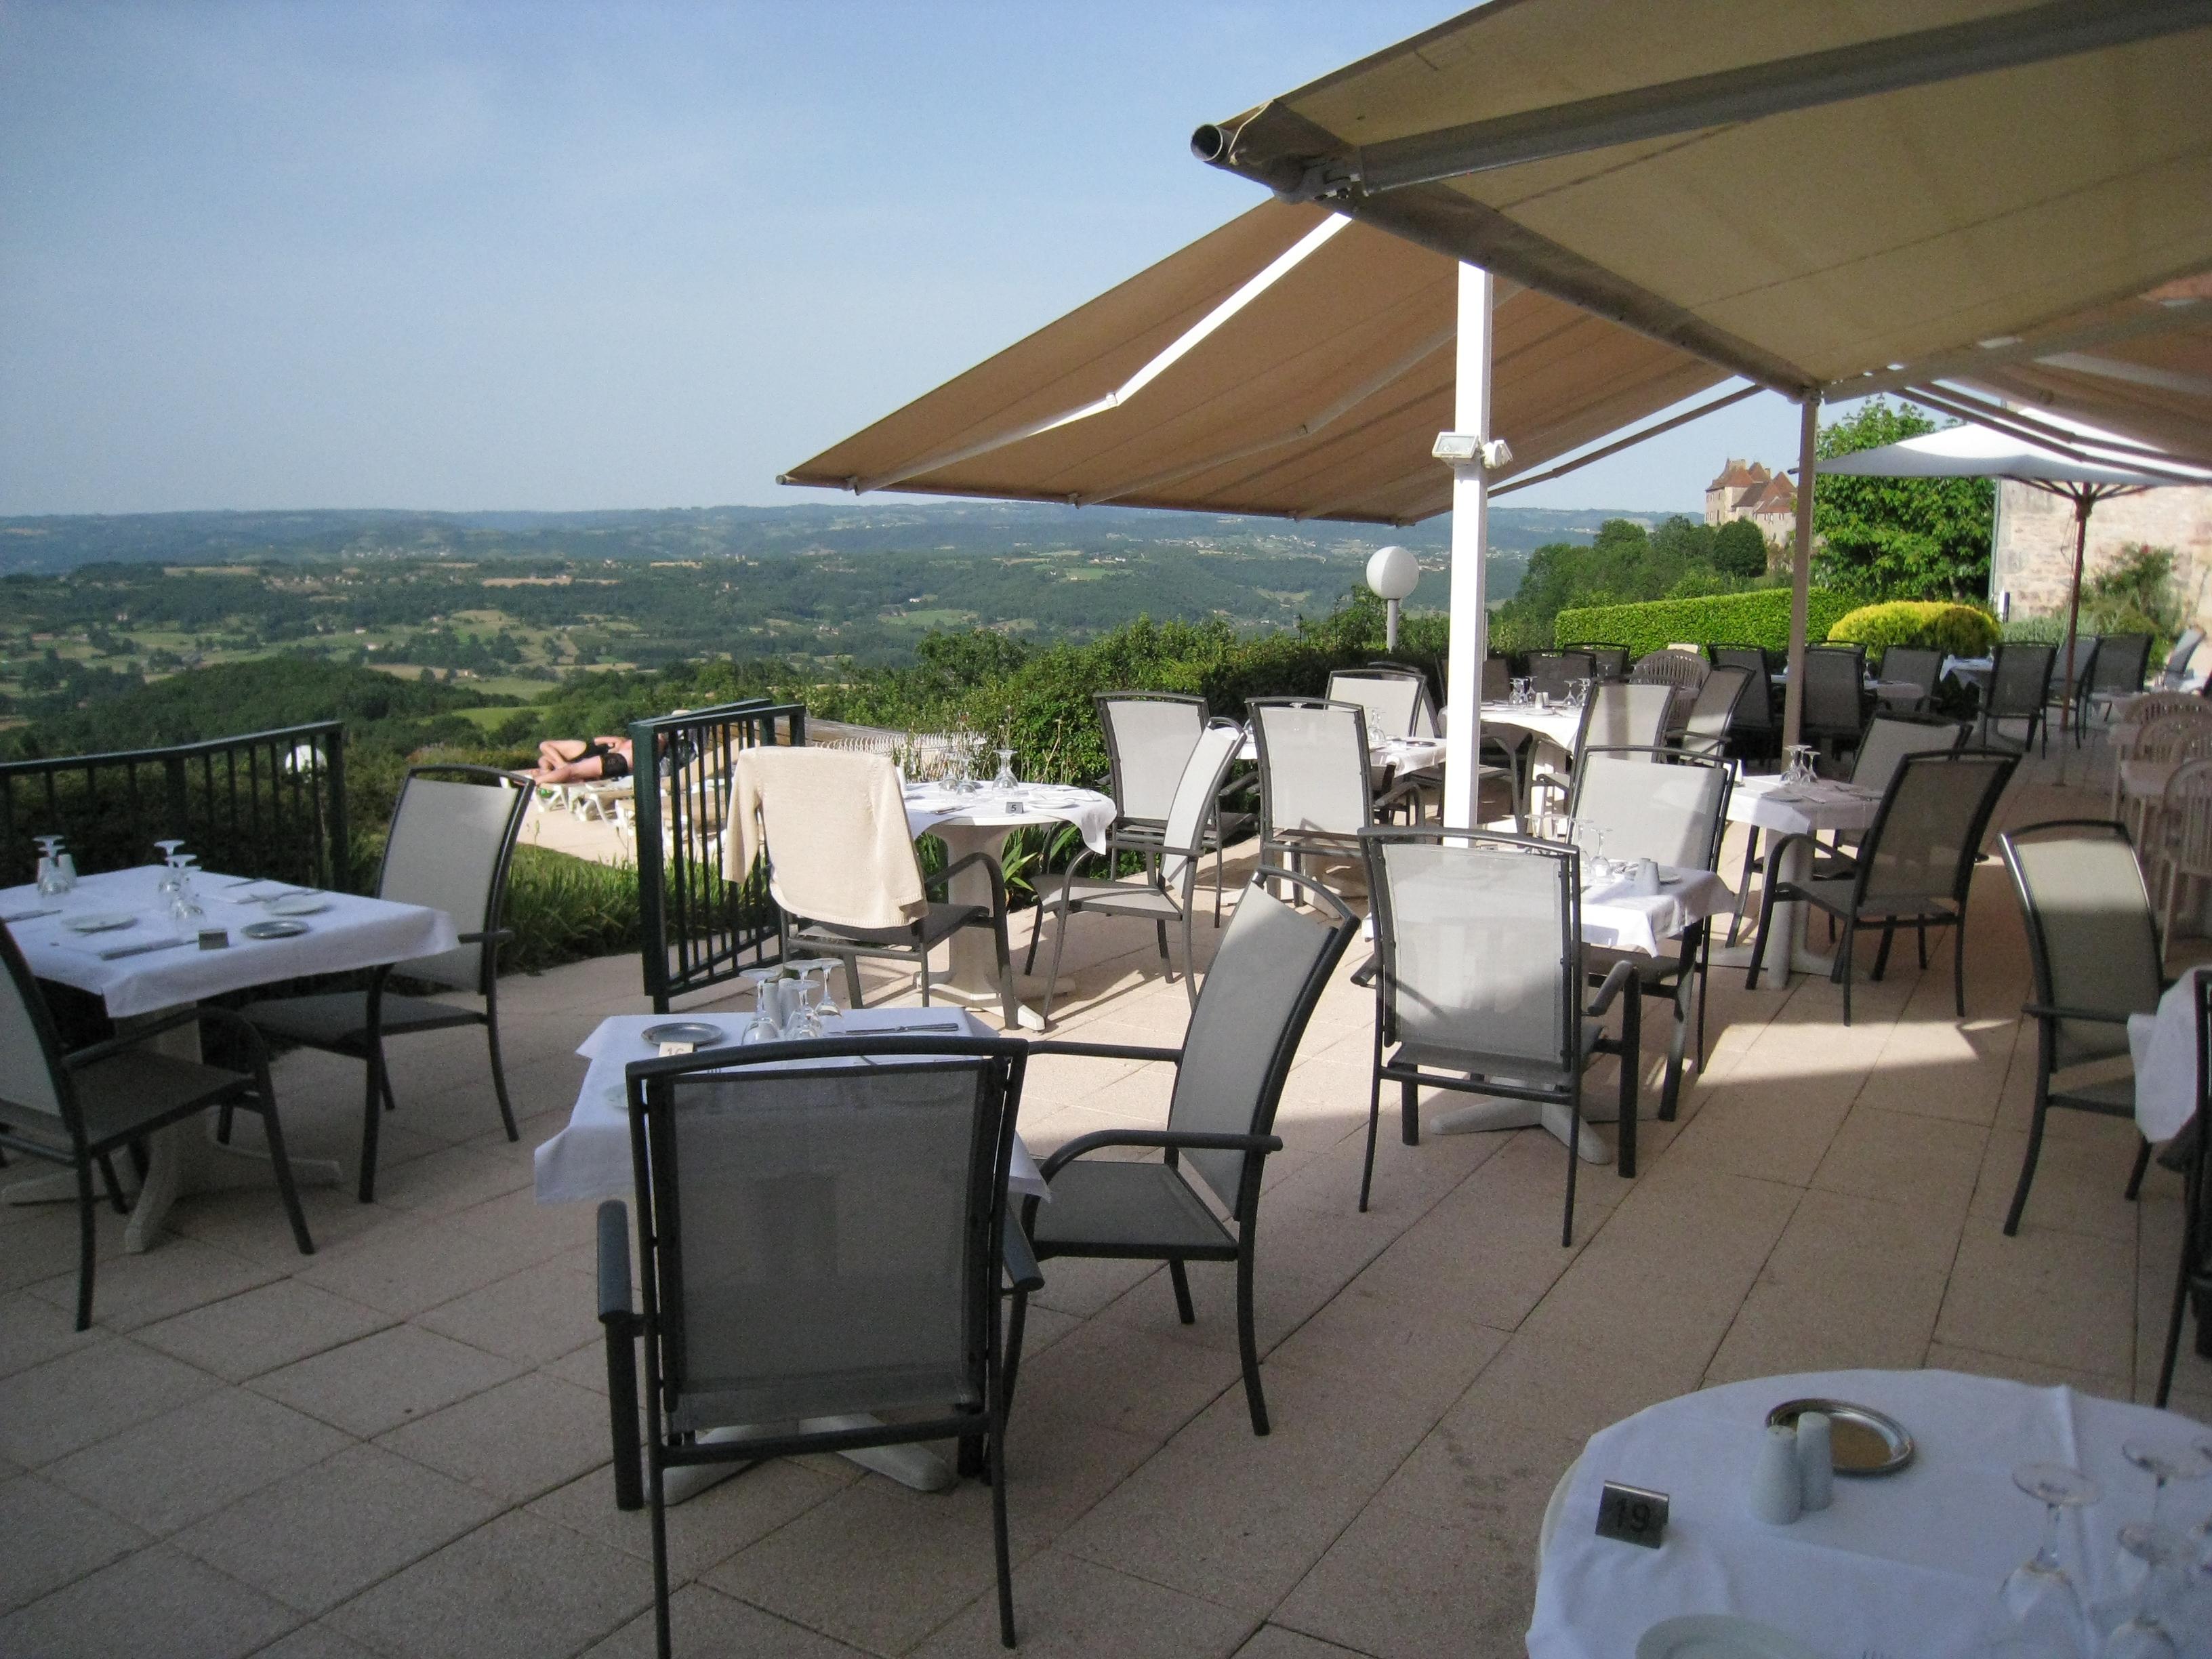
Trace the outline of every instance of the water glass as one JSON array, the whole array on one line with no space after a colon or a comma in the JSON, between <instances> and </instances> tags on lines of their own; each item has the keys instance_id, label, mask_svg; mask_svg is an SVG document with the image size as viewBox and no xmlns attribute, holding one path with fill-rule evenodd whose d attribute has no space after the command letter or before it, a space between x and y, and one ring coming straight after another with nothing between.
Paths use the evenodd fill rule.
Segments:
<instances>
[{"instance_id":1,"label":"water glass","mask_svg":"<svg viewBox=\"0 0 2212 1659\"><path fill-rule=\"evenodd\" d=\"M2059 1563L2057 1549L2061 1510L2097 1502L2102 1492L2094 1480L2066 1465L2033 1462L2014 1468L2011 1477L2020 1491L2045 1503L2047 1512L2036 1555L2008 1575L2001 1589L2000 1603L2010 1624L2033 1652L2059 1656L2085 1653L2091 1632L2079 1587Z\"/></svg>"},{"instance_id":2,"label":"water glass","mask_svg":"<svg viewBox=\"0 0 2212 1659\"><path fill-rule=\"evenodd\" d=\"M53 897L66 890L61 884L59 863L58 854L63 838L58 836L40 836L35 838L42 850L37 868L36 884L38 892L42 898Z\"/></svg>"},{"instance_id":3,"label":"water glass","mask_svg":"<svg viewBox=\"0 0 2212 1659\"><path fill-rule=\"evenodd\" d=\"M993 787L999 791L1012 791L1019 787L1012 763L1015 750L1010 747L1000 747L995 750L1000 764L993 781Z\"/></svg>"}]
</instances>

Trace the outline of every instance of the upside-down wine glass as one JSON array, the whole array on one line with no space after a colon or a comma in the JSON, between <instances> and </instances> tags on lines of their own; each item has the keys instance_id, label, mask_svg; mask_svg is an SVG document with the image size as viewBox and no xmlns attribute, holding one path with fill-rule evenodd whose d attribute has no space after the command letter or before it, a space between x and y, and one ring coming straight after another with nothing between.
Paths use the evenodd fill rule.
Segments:
<instances>
[{"instance_id":1,"label":"upside-down wine glass","mask_svg":"<svg viewBox=\"0 0 2212 1659\"><path fill-rule=\"evenodd\" d=\"M2164 1504L2166 1489L2172 1483L2193 1481L2212 1473L2212 1450L2200 1445L2155 1442L2137 1438L2123 1442L2122 1453L2130 1463L2154 1477L2154 1500L2147 1527L2159 1530L2164 1527Z\"/></svg>"},{"instance_id":2,"label":"upside-down wine glass","mask_svg":"<svg viewBox=\"0 0 2212 1659\"><path fill-rule=\"evenodd\" d=\"M2008 1573L2001 1589L2001 1603L2016 1630L2053 1656L2083 1653L2090 1633L2080 1589L2059 1562L2057 1549L2061 1510L2096 1503L2102 1491L2094 1480L2068 1466L2050 1462L2027 1462L2014 1468L2011 1477L2020 1491L2045 1503L2047 1515L2036 1555Z\"/></svg>"},{"instance_id":3,"label":"upside-down wine glass","mask_svg":"<svg viewBox=\"0 0 2212 1659\"><path fill-rule=\"evenodd\" d=\"M2132 1522L2118 1531L2122 1548L2145 1565L2133 1611L2108 1633L2100 1651L2100 1659L2178 1659L2180 1649L2169 1620L2177 1600L2176 1569L2181 1565L2185 1545L2179 1534L2156 1525Z\"/></svg>"}]
</instances>

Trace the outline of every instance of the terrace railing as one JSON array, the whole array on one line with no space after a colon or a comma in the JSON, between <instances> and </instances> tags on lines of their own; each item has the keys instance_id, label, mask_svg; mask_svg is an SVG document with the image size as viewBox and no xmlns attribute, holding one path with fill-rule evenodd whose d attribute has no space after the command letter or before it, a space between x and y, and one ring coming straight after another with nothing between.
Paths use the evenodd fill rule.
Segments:
<instances>
[{"instance_id":1,"label":"terrace railing","mask_svg":"<svg viewBox=\"0 0 2212 1659\"><path fill-rule=\"evenodd\" d=\"M204 866L335 890L351 885L345 805L343 726L331 720L164 748L0 763L0 886L29 882L35 878L40 835L62 835L82 874L152 862L156 840L181 839Z\"/></svg>"},{"instance_id":2,"label":"terrace railing","mask_svg":"<svg viewBox=\"0 0 2212 1659\"><path fill-rule=\"evenodd\" d=\"M778 961L779 935L775 907L762 872L726 870L724 838L735 757L744 749L761 744L804 745L807 739L805 706L757 700L632 722L629 727L636 777L635 803L645 991L657 1012L666 1012L673 998L737 978L745 968Z\"/></svg>"}]
</instances>

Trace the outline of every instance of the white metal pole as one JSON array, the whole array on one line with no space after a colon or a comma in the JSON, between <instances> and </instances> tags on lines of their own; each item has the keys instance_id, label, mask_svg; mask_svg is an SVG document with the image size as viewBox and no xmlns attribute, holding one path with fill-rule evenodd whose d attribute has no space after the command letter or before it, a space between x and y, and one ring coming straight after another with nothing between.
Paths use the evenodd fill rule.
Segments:
<instances>
[{"instance_id":1,"label":"white metal pole","mask_svg":"<svg viewBox=\"0 0 2212 1659\"><path fill-rule=\"evenodd\" d=\"M1443 818L1447 824L1469 828L1478 823L1481 668L1486 654L1486 548L1487 489L1483 462L1479 453L1467 462L1455 464L1449 597L1450 629L1446 691L1450 716L1447 738ZM1492 312L1492 283L1488 271L1464 263L1459 271L1455 431L1490 440Z\"/></svg>"},{"instance_id":2,"label":"white metal pole","mask_svg":"<svg viewBox=\"0 0 2212 1659\"><path fill-rule=\"evenodd\" d=\"M1788 649L1789 678L1784 700L1784 744L1790 746L1801 741L1805 681L1805 654L1809 618L1809 586L1813 550L1813 529L1820 393L1808 390L1801 402L1801 428L1790 628Z\"/></svg>"}]
</instances>

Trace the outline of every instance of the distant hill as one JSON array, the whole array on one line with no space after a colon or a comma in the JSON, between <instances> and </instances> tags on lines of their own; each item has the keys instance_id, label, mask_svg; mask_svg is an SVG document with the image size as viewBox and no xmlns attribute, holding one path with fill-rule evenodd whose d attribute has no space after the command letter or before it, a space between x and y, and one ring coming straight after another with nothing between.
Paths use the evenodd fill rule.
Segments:
<instances>
[{"instance_id":1,"label":"distant hill","mask_svg":"<svg viewBox=\"0 0 2212 1659\"><path fill-rule=\"evenodd\" d=\"M1449 516L1402 529L1093 507L984 503L805 503L793 505L561 513L443 513L391 509L333 509L0 518L0 573L59 573L96 563L227 564L298 560L532 559L656 561L793 556L809 553L961 552L1004 555L1057 548L1104 554L1121 547L1167 548L1174 545L1250 553L1315 552L1346 558L1392 541L1430 555L1449 548ZM1589 542L1603 520L1619 516L1655 526L1663 515L1592 508L1575 511L1500 507L1491 509L1491 544L1496 556L1524 555L1548 541Z\"/></svg>"}]
</instances>

